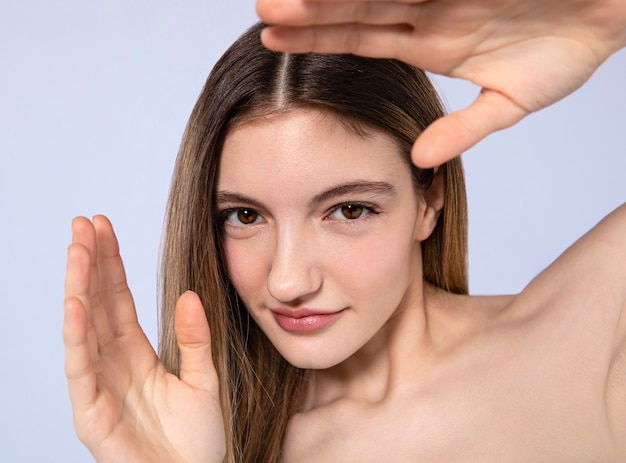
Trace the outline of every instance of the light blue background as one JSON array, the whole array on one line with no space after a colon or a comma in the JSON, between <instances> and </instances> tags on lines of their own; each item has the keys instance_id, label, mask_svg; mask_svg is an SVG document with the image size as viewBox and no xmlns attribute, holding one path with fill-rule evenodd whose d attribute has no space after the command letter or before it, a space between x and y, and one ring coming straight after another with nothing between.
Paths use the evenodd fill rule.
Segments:
<instances>
[{"instance_id":1,"label":"light blue background","mask_svg":"<svg viewBox=\"0 0 626 463\"><path fill-rule=\"evenodd\" d=\"M219 1L114 0L0 1L0 351L2 355L0 385L0 462L90 462L89 454L75 438L63 372L61 325L65 252L69 239L69 223L74 215L107 214L116 226L142 323L152 341L156 342L156 276L159 241L171 170L187 117L213 63L236 37L256 19L253 0ZM531 117L512 129L496 134L465 155L470 205L470 274L473 293L515 293L570 244L626 198L626 53L622 51L610 59L583 89L557 105ZM471 102L477 90L468 84L437 78L451 109Z\"/></svg>"}]
</instances>

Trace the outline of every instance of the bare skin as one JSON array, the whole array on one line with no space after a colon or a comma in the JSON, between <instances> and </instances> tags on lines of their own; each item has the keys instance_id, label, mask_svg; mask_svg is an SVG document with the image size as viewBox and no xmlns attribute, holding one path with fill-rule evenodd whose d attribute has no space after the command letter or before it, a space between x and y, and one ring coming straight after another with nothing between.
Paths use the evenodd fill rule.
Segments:
<instances>
[{"instance_id":1,"label":"bare skin","mask_svg":"<svg viewBox=\"0 0 626 463\"><path fill-rule=\"evenodd\" d=\"M423 306L402 313L387 326L394 339L377 356L346 370L345 365L311 374L311 388L302 409L292 417L285 440L285 462L471 461L622 462L626 457L626 282L626 206L620 207L571 248L517 296L485 297L452 295L424 286ZM195 295L186 292L178 306L184 365L181 380L165 373L136 322L132 301L119 272L123 269L115 250L109 223L102 217L94 218L100 248L99 269L88 268L95 237L90 223L82 218L74 220L74 243L70 246L64 336L67 352L67 373L77 432L97 461L222 461L218 451L224 431L209 354L204 317ZM119 296L107 295L107 288L121 288ZM425 327L425 336L415 336L415 327ZM89 281L96 272L101 281Z\"/></svg>"},{"instance_id":2,"label":"bare skin","mask_svg":"<svg viewBox=\"0 0 626 463\"><path fill-rule=\"evenodd\" d=\"M138 323L135 308L128 286L116 239L109 221L104 216L96 216L91 222L85 218L75 218L72 224L73 239L68 251L63 338L66 350L66 372L77 434L99 463L127 461L138 462L222 462L225 450L224 428L219 401L217 376L212 362L208 324L198 297L192 292L181 295L176 308L176 331L181 351L182 365L180 379L166 372Z\"/></svg>"},{"instance_id":3,"label":"bare skin","mask_svg":"<svg viewBox=\"0 0 626 463\"><path fill-rule=\"evenodd\" d=\"M529 114L550 105L579 88L610 55L626 45L626 3L621 0L536 1L520 0L398 0L394 1L352 0L257 0L257 10L262 20L277 27L265 30L262 36L264 44L270 49L293 52L351 53L372 57L396 58L431 72L470 81L483 89L473 104L434 123L420 136L413 148L413 160L420 167L433 167L459 155L491 133L513 125Z\"/></svg>"},{"instance_id":4,"label":"bare skin","mask_svg":"<svg viewBox=\"0 0 626 463\"><path fill-rule=\"evenodd\" d=\"M423 305L427 322L425 336L419 337L420 311L406 312L391 326L390 345L352 371L338 368L311 374L312 385L302 409L292 418L285 441L285 462L463 461L468 462L502 461L513 462L623 462L626 458L626 265L626 204L609 216L542 273L520 295L495 297L452 296L425 286Z\"/></svg>"},{"instance_id":5,"label":"bare skin","mask_svg":"<svg viewBox=\"0 0 626 463\"><path fill-rule=\"evenodd\" d=\"M285 358L300 368L309 368L306 397L291 419L284 443L284 462L346 461L363 462L461 461L620 462L626 457L623 437L626 432L626 303L626 204L588 234L516 296L480 297L452 295L422 283L420 244L431 232L443 198L443 186L437 181L423 194L415 194L409 172L392 141L375 131L362 138L346 132L331 116L296 110L233 128L224 145L216 191L234 196L218 207L229 212L222 242L231 280L252 316ZM280 327L271 313L274 307L323 308L324 312L346 307L335 323L305 336ZM394 194L346 193L318 204L314 199L337 185L387 183ZM379 212L347 220L335 204L368 204ZM236 211L253 212L250 220L240 218Z\"/></svg>"}]
</instances>

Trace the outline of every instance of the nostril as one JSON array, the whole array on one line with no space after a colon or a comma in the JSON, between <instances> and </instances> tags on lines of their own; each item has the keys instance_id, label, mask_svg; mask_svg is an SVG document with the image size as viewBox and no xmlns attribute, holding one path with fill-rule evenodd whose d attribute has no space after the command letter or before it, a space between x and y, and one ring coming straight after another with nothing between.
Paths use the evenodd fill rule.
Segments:
<instances>
[{"instance_id":1,"label":"nostril","mask_svg":"<svg viewBox=\"0 0 626 463\"><path fill-rule=\"evenodd\" d=\"M321 289L322 279L320 273L311 268L298 270L293 268L280 271L276 269L271 270L267 283L268 291L272 297L284 304L296 304L311 297Z\"/></svg>"}]
</instances>

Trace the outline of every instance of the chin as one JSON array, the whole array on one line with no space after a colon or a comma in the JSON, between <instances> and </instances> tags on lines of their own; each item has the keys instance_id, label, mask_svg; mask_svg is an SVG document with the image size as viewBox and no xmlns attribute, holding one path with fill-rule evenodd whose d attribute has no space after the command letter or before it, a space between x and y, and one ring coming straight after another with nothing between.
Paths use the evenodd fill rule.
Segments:
<instances>
[{"instance_id":1,"label":"chin","mask_svg":"<svg viewBox=\"0 0 626 463\"><path fill-rule=\"evenodd\" d=\"M282 350L277 348L282 357L293 366L301 369L320 370L331 368L343 362L350 356L349 354L341 355L341 353L335 352L331 356L324 353L322 349L317 349L315 353L306 352L303 350L296 352L296 348L292 347L289 349Z\"/></svg>"},{"instance_id":2,"label":"chin","mask_svg":"<svg viewBox=\"0 0 626 463\"><path fill-rule=\"evenodd\" d=\"M283 356L290 364L297 368L308 370L323 370L333 367L342 362L324 362L324 361L308 359L300 361L293 361Z\"/></svg>"}]
</instances>

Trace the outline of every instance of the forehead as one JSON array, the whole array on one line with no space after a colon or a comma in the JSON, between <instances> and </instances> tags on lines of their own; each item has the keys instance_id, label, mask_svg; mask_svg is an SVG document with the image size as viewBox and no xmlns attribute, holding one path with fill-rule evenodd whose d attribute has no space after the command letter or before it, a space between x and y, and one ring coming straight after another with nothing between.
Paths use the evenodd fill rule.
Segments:
<instances>
[{"instance_id":1,"label":"forehead","mask_svg":"<svg viewBox=\"0 0 626 463\"><path fill-rule=\"evenodd\" d=\"M359 180L382 180L396 183L410 178L410 170L393 138L381 131L373 130L358 134L353 130L349 129L333 115L310 109L300 109L239 124L233 127L225 139L221 157L217 188L238 191L270 186L291 194L308 191L314 192L331 184Z\"/></svg>"}]
</instances>

